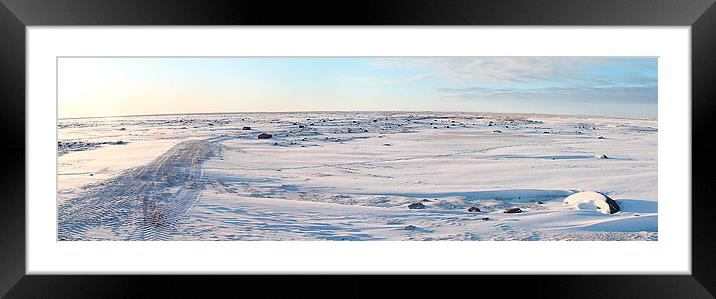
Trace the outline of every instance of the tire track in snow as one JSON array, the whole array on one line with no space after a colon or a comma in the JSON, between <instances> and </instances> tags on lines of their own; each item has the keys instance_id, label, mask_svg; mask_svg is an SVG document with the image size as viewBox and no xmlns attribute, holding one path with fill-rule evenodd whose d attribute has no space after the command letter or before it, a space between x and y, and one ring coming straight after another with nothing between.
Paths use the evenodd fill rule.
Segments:
<instances>
[{"instance_id":1,"label":"tire track in snow","mask_svg":"<svg viewBox=\"0 0 716 299\"><path fill-rule=\"evenodd\" d=\"M190 140L179 143L148 164L127 170L116 176L97 184L87 186L84 195L66 201L58 207L58 240L91 240L95 239L128 240L169 240L186 219L186 211L191 207L206 184L202 177L201 163L219 149L218 144L204 140Z\"/></svg>"},{"instance_id":2,"label":"tire track in snow","mask_svg":"<svg viewBox=\"0 0 716 299\"><path fill-rule=\"evenodd\" d=\"M490 240L497 241L535 241L540 239L539 234L534 231L509 225L505 223L499 223L492 226L496 229L496 232L492 234Z\"/></svg>"}]
</instances>

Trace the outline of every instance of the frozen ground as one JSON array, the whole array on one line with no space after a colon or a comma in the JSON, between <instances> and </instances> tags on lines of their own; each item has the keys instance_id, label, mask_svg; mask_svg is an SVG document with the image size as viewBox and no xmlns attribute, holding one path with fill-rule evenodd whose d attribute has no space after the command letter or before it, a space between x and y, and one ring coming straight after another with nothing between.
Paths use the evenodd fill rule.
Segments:
<instances>
[{"instance_id":1,"label":"frozen ground","mask_svg":"<svg viewBox=\"0 0 716 299\"><path fill-rule=\"evenodd\" d=\"M58 240L657 240L657 121L592 117L471 113L391 112L304 112L191 115L174 115L60 120L58 127ZM614 215L563 204L564 197L582 190L600 191L618 202L622 210ZM503 213L508 208L518 207L522 213ZM261 132L274 135L269 139L256 139ZM423 209L408 209L408 205L420 203ZM477 207L481 212L468 212L469 207Z\"/></svg>"}]
</instances>

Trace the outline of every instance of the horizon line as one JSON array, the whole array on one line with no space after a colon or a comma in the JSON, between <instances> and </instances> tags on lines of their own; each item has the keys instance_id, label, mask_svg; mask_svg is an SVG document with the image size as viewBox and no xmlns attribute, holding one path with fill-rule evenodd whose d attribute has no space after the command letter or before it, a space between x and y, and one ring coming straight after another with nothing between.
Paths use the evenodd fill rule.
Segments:
<instances>
[{"instance_id":1,"label":"horizon line","mask_svg":"<svg viewBox=\"0 0 716 299\"><path fill-rule=\"evenodd\" d=\"M653 120L658 121L658 115L655 117L622 117L601 115L585 114L565 114L543 113L515 112L497 112L463 111L442 111L420 110L298 110L294 111L242 111L220 112L189 112L167 113L141 114L114 115L106 116L93 116L71 117L61 117L57 116L57 120L87 119L98 118L140 117L151 116L189 115L206 115L229 114L234 114L249 113L253 114L266 113L310 113L347 112L404 112L423 113L427 112L438 113L470 113L493 114L513 114L532 115L555 116L582 116L604 118L639 120Z\"/></svg>"}]
</instances>

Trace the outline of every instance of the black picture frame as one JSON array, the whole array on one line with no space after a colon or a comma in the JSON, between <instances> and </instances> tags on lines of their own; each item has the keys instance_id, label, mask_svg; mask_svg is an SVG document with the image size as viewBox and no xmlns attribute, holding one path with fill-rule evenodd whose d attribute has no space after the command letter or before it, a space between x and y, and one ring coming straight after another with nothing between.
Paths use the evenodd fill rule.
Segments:
<instances>
[{"instance_id":1,"label":"black picture frame","mask_svg":"<svg viewBox=\"0 0 716 299\"><path fill-rule=\"evenodd\" d=\"M716 7L713 0L548 0L542 1L522 0L482 1L457 0L329 1L290 1L280 2L268 0L210 1L160 0L0 0L0 127L4 169L1 180L0 219L0 293L8 297L144 297L152 294L207 295L221 295L225 290L236 296L262 282L267 295L333 292L341 297L362 297L376 286L385 287L403 295L425 292L431 286L439 286L444 296L461 291L477 294L487 288L511 294L554 297L645 297L712 298L716 290L716 270L714 266L716 236L713 232L716 207L711 195L716 191L713 150L710 119L716 115L716 99L713 88L716 76ZM26 117L25 96L26 26L84 26L88 25L434 25L517 25L534 26L557 25L584 26L691 26L692 96L691 102L692 198L691 275L644 275L514 276L447 277L429 278L412 276L400 279L370 276L290 277L218 276L60 276L26 275L25 234Z\"/></svg>"}]
</instances>

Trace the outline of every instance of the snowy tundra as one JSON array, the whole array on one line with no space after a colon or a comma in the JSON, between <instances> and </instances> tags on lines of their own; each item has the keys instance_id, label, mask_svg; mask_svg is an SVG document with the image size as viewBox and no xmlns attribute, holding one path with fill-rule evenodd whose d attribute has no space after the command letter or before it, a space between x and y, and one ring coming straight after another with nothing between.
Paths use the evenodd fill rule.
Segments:
<instances>
[{"instance_id":1,"label":"snowy tundra","mask_svg":"<svg viewBox=\"0 0 716 299\"><path fill-rule=\"evenodd\" d=\"M298 112L164 115L58 120L58 240L524 240L657 240L657 120L520 114L415 112ZM589 198L572 205L564 198L581 191L595 191L618 203L618 212Z\"/></svg>"}]
</instances>

